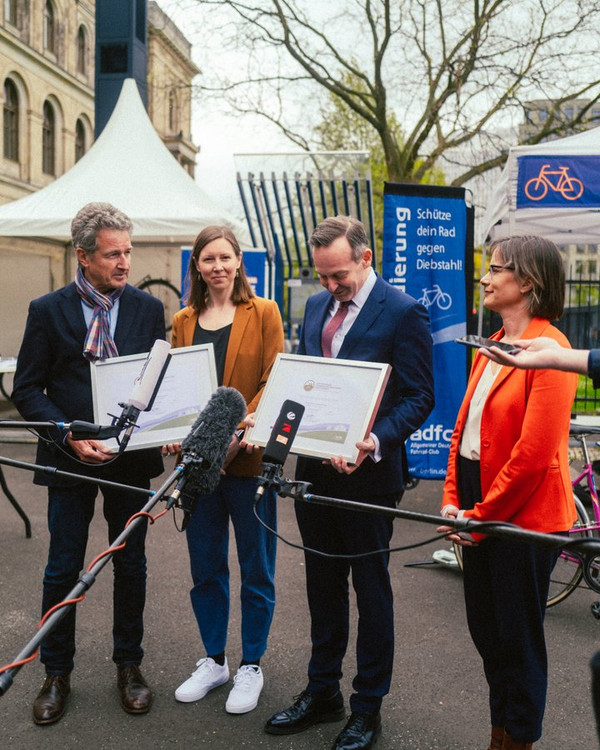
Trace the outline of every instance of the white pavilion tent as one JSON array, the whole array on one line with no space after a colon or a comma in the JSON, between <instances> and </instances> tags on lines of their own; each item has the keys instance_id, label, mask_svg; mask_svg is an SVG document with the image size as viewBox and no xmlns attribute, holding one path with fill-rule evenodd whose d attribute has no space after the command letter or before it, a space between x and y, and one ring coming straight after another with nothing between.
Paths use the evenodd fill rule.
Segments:
<instances>
[{"instance_id":1,"label":"white pavilion tent","mask_svg":"<svg viewBox=\"0 0 600 750\"><path fill-rule=\"evenodd\" d=\"M190 246L200 230L210 224L229 225L243 244L250 244L245 226L216 204L175 159L163 143L150 121L133 79L126 79L112 115L100 136L85 155L65 174L37 192L0 207L0 318L4 323L0 331L0 351L5 356L18 352L30 300L68 283L74 277L75 259L70 243L70 224L79 209L89 202L102 201L114 204L132 219L134 254L130 283L137 284L148 278L164 279L177 288L181 287L181 246Z\"/></svg>"},{"instance_id":2,"label":"white pavilion tent","mask_svg":"<svg viewBox=\"0 0 600 750\"><path fill-rule=\"evenodd\" d=\"M571 244L596 244L600 242L600 195L596 189L587 186L580 199L564 201L563 206L543 207L542 200L539 207L518 207L517 196L520 158L531 156L547 158L550 169L561 170L561 160L569 157L585 164L585 157L600 157L600 126L575 135L534 145L515 146L510 149L507 162L491 197L482 225L482 241L509 235L540 234L560 245Z\"/></svg>"},{"instance_id":3,"label":"white pavilion tent","mask_svg":"<svg viewBox=\"0 0 600 750\"><path fill-rule=\"evenodd\" d=\"M98 139L89 150L69 171L44 188L28 196L0 207L0 236L50 238L66 241L70 238L70 224L77 211L89 201L109 201L126 213L134 222L134 241L160 241L160 243L191 242L203 226L222 223L243 234L244 229L209 197L174 158L159 137L146 112L134 79L126 79L111 118Z\"/></svg>"}]
</instances>

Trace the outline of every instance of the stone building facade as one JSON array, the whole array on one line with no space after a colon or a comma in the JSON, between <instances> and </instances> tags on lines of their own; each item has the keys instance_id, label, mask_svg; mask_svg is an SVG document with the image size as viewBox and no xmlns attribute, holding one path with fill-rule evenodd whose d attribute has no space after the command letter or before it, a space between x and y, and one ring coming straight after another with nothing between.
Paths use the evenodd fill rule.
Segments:
<instances>
[{"instance_id":1,"label":"stone building facade","mask_svg":"<svg viewBox=\"0 0 600 750\"><path fill-rule=\"evenodd\" d=\"M17 199L43 187L70 169L92 144L94 129L95 0L0 0L0 80L3 98L3 141L0 153L0 204ZM181 32L156 3L151 1L148 6L148 111L155 128L175 157L193 177L197 148L191 140L191 82L199 71L191 59L191 46Z\"/></svg>"},{"instance_id":2,"label":"stone building facade","mask_svg":"<svg viewBox=\"0 0 600 750\"><path fill-rule=\"evenodd\" d=\"M2 138L0 145L0 205L22 198L44 187L68 171L94 142L95 34L96 0L0 0L0 79ZM197 149L191 138L191 83L199 71L192 61L190 44L154 1L147 4L148 111L155 128L176 159L193 176ZM17 354L30 300L72 280L74 263L72 249L61 242L30 237L2 238L0 229L0 356ZM178 263L172 262L173 270L162 260L179 254L179 250L157 245L152 248L153 275L178 281ZM137 260L135 281L149 271Z\"/></svg>"}]
</instances>

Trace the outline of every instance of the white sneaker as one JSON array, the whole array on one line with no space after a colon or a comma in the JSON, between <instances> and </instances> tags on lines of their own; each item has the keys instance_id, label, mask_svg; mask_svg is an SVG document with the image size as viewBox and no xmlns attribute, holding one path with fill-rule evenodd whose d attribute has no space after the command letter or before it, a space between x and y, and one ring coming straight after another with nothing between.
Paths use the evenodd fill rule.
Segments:
<instances>
[{"instance_id":1,"label":"white sneaker","mask_svg":"<svg viewBox=\"0 0 600 750\"><path fill-rule=\"evenodd\" d=\"M197 664L197 668L187 680L179 686L175 692L175 699L181 702L193 702L202 699L211 690L225 683L229 680L229 670L226 659L224 665L218 665L212 658L209 657L198 660Z\"/></svg>"},{"instance_id":2,"label":"white sneaker","mask_svg":"<svg viewBox=\"0 0 600 750\"><path fill-rule=\"evenodd\" d=\"M234 685L229 694L226 704L226 712L234 714L240 714L248 712L254 709L257 705L259 697L263 687L264 681L263 673L260 667L256 665L243 665L238 670L234 678Z\"/></svg>"}]
</instances>

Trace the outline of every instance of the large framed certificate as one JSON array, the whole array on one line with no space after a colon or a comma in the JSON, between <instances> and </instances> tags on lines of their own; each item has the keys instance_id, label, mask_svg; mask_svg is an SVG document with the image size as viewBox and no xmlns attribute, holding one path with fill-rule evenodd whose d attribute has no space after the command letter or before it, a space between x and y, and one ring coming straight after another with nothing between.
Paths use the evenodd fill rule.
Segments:
<instances>
[{"instance_id":1,"label":"large framed certificate","mask_svg":"<svg viewBox=\"0 0 600 750\"><path fill-rule=\"evenodd\" d=\"M188 435L191 426L218 386L213 344L195 346L176 348L170 351L170 361L151 410L141 412L129 443L128 450L151 447L180 442ZM123 409L118 404L127 401L148 354L138 354L111 358L91 364L92 390L95 422L103 425L111 423L113 415L120 415ZM115 438L104 441L115 452L119 447Z\"/></svg>"},{"instance_id":2,"label":"large framed certificate","mask_svg":"<svg viewBox=\"0 0 600 750\"><path fill-rule=\"evenodd\" d=\"M349 463L355 463L359 453L356 444L368 435L374 422L391 370L390 364L286 354L278 354L255 415L255 426L248 431L247 441L260 446L266 446L283 403L287 398L300 403L306 408L290 452L302 455L320 458L342 455Z\"/></svg>"}]
</instances>

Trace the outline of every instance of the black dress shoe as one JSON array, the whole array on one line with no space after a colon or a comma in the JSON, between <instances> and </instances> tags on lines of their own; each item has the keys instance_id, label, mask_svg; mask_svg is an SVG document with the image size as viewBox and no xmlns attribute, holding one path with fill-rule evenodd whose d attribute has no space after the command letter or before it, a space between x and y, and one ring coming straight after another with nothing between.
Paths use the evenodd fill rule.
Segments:
<instances>
[{"instance_id":1,"label":"black dress shoe","mask_svg":"<svg viewBox=\"0 0 600 750\"><path fill-rule=\"evenodd\" d=\"M121 704L123 708L127 713L136 714L143 714L149 711L152 701L152 693L143 677L139 668L137 665L122 667L118 667L118 686L120 693Z\"/></svg>"},{"instance_id":2,"label":"black dress shoe","mask_svg":"<svg viewBox=\"0 0 600 750\"><path fill-rule=\"evenodd\" d=\"M364 750L374 747L381 733L381 719L379 714L373 715L361 713L352 713L346 725L335 741L332 750Z\"/></svg>"},{"instance_id":3,"label":"black dress shoe","mask_svg":"<svg viewBox=\"0 0 600 750\"><path fill-rule=\"evenodd\" d=\"M70 691L70 674L65 675L47 675L41 690L34 702L33 707L33 720L35 724L42 725L51 724L58 721L63 716L66 707L67 697Z\"/></svg>"},{"instance_id":4,"label":"black dress shoe","mask_svg":"<svg viewBox=\"0 0 600 750\"><path fill-rule=\"evenodd\" d=\"M325 698L319 695L312 695L305 691L296 697L294 704L288 708L272 716L266 723L264 729L266 733L281 735L299 733L313 725L319 723L338 721L343 719L345 715L343 698L339 690L334 695Z\"/></svg>"}]
</instances>

